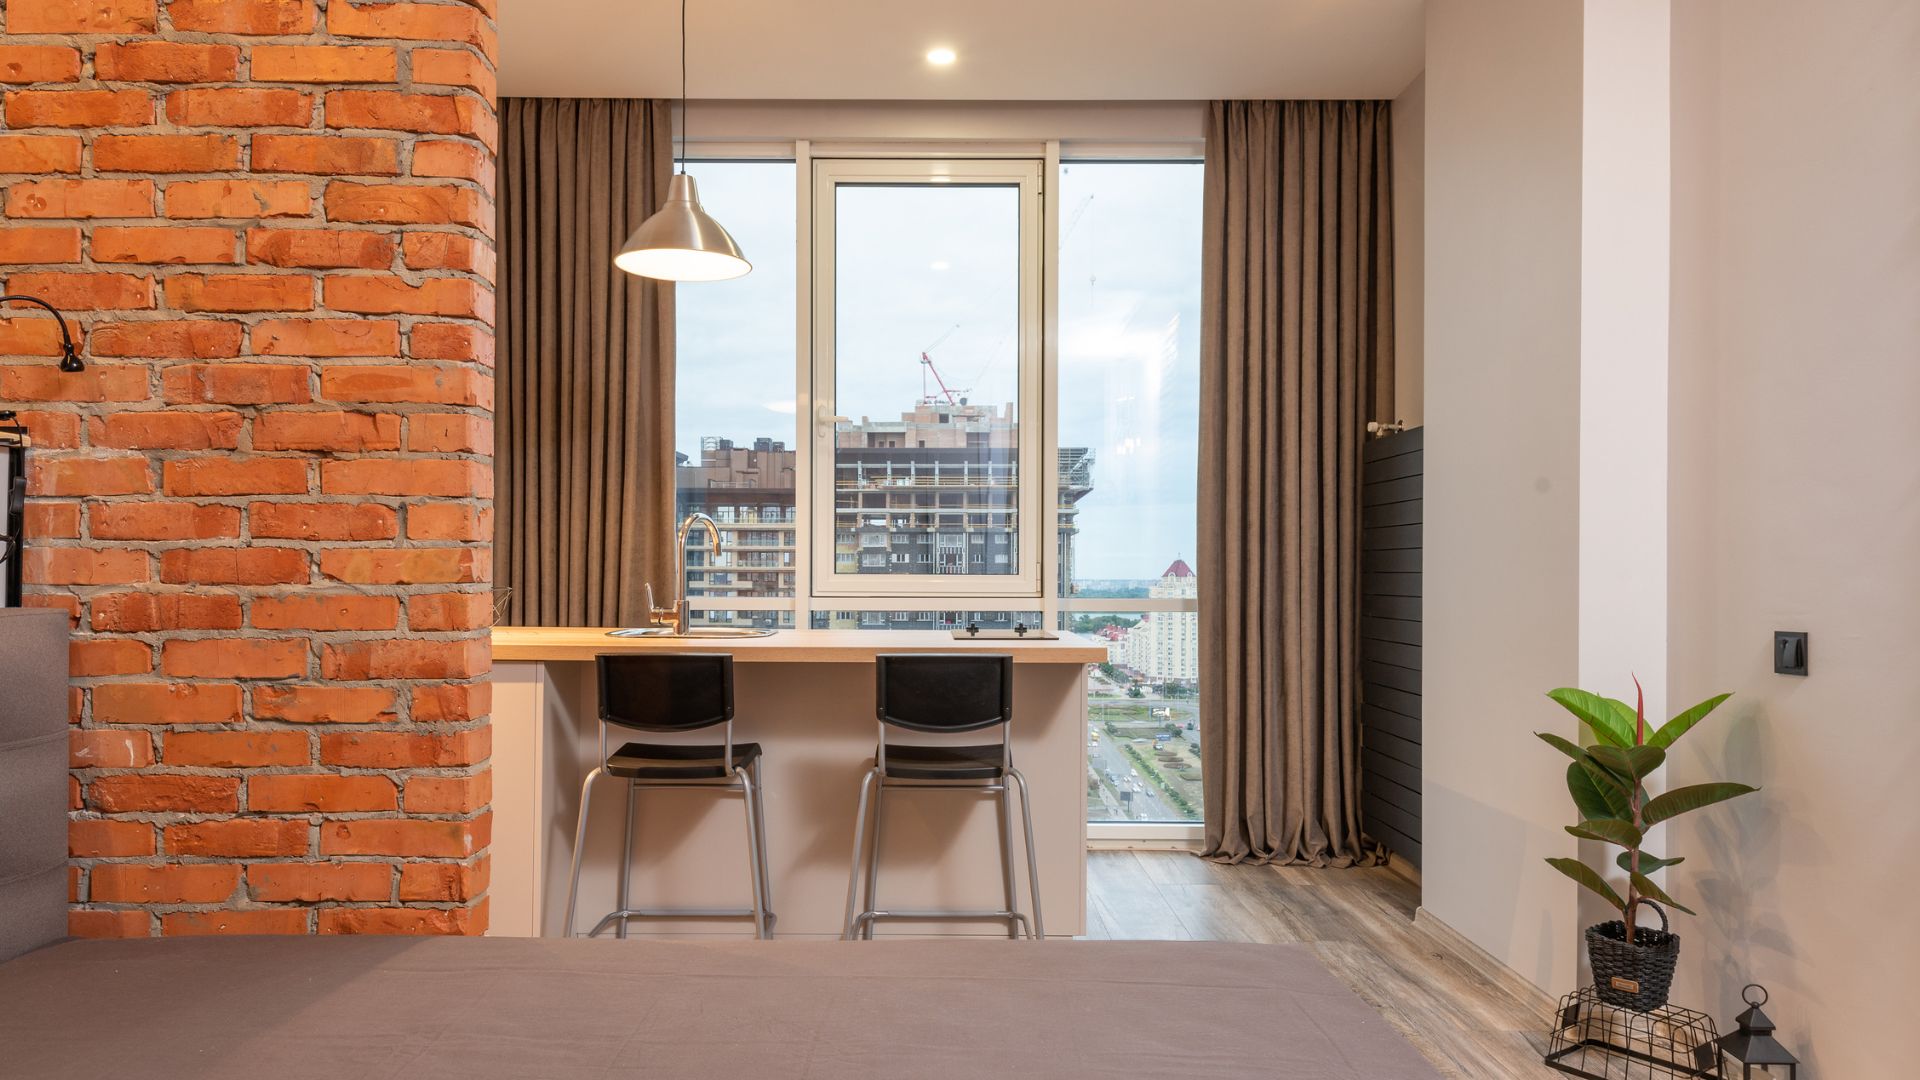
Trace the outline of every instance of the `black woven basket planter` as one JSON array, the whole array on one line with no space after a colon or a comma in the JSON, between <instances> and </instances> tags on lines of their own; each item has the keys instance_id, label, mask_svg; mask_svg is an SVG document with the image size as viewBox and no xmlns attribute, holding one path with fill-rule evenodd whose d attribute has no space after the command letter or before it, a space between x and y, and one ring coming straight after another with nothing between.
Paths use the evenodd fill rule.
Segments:
<instances>
[{"instance_id":1,"label":"black woven basket planter","mask_svg":"<svg viewBox=\"0 0 1920 1080\"><path fill-rule=\"evenodd\" d=\"M1609 1004L1642 1012L1659 1008L1667 1003L1679 952L1680 938L1669 930L1669 921L1664 909L1654 901L1640 900L1639 904L1651 908L1660 915L1662 926L1658 930L1636 925L1633 944L1627 942L1624 921L1614 920L1589 927L1585 933L1590 963L1599 997Z\"/></svg>"}]
</instances>

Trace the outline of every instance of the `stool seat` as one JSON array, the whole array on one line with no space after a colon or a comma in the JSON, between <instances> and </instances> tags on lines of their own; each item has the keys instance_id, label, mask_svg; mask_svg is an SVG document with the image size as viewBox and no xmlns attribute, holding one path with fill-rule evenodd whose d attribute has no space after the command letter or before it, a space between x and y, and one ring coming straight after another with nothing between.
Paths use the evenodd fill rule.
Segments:
<instances>
[{"instance_id":1,"label":"stool seat","mask_svg":"<svg viewBox=\"0 0 1920 1080\"><path fill-rule=\"evenodd\" d=\"M1005 771L1005 751L1002 744L957 746L927 746L890 743L885 746L885 775L890 778L917 780L991 780L1003 778Z\"/></svg>"},{"instance_id":2,"label":"stool seat","mask_svg":"<svg viewBox=\"0 0 1920 1080\"><path fill-rule=\"evenodd\" d=\"M627 779L666 780L684 780L733 779L725 766L725 744L672 745L668 744L626 743L608 757L605 767L606 774ZM762 754L762 748L756 741L733 744L732 760L735 767L752 767Z\"/></svg>"}]
</instances>

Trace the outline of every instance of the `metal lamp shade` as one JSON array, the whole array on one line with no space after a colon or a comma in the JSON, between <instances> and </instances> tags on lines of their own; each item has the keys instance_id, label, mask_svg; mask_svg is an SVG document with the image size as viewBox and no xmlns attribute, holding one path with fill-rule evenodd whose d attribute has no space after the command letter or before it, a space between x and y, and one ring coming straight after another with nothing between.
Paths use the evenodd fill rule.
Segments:
<instances>
[{"instance_id":1,"label":"metal lamp shade","mask_svg":"<svg viewBox=\"0 0 1920 1080\"><path fill-rule=\"evenodd\" d=\"M683 172L672 177L664 206L644 221L631 235L613 260L620 270L639 276L672 281L719 281L743 276L752 269L728 231L701 208L693 178Z\"/></svg>"}]
</instances>

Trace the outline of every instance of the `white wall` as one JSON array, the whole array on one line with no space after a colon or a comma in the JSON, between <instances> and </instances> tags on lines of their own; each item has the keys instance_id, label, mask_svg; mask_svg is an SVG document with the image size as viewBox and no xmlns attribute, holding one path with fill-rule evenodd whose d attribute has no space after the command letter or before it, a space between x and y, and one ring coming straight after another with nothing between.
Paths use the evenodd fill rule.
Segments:
<instances>
[{"instance_id":1,"label":"white wall","mask_svg":"<svg viewBox=\"0 0 1920 1080\"><path fill-rule=\"evenodd\" d=\"M1425 74L1420 75L1394 99L1392 107L1392 175L1394 208L1395 366L1395 417L1411 428L1424 424L1425 116Z\"/></svg>"},{"instance_id":2,"label":"white wall","mask_svg":"<svg viewBox=\"0 0 1920 1080\"><path fill-rule=\"evenodd\" d=\"M1426 449L1423 907L1542 987L1572 985L1577 935L1574 887L1540 860L1574 853L1574 841L1562 831L1567 803L1561 771L1531 731L1573 729L1542 694L1569 681L1577 670L1580 228L1582 57L1582 5L1521 0L1431 0L1427 12L1426 123L1425 393Z\"/></svg>"},{"instance_id":3,"label":"white wall","mask_svg":"<svg viewBox=\"0 0 1920 1080\"><path fill-rule=\"evenodd\" d=\"M1686 920L1679 993L1727 1018L1748 980L1768 985L1781 1037L1810 1063L1801 1077L1853 1080L1912 1075L1911 1026L1920 939L1913 914L1920 878L1912 853L1920 846L1920 720L1914 703L1920 643L1920 223L1920 5L1908 0L1697 0L1677 7L1674 28L1674 372L1672 417L1673 691L1677 705L1730 689L1734 700L1683 745L1670 771L1673 784L1732 778L1763 785L1759 794L1676 821L1668 845L1690 861L1673 872L1679 899L1699 902L1702 917ZM1771 633L1778 628L1811 631L1809 677L1771 674Z\"/></svg>"}]
</instances>

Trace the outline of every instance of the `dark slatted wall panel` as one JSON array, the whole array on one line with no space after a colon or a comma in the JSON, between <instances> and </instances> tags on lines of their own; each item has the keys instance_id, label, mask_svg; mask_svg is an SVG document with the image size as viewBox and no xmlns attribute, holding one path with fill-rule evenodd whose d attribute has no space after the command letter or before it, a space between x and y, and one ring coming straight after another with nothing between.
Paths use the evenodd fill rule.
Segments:
<instances>
[{"instance_id":1,"label":"dark slatted wall panel","mask_svg":"<svg viewBox=\"0 0 1920 1080\"><path fill-rule=\"evenodd\" d=\"M1362 825L1367 834L1417 867L1421 864L1421 788L1422 496L1423 428L1368 441L1364 454L1362 511L1361 668L1363 716Z\"/></svg>"}]
</instances>

